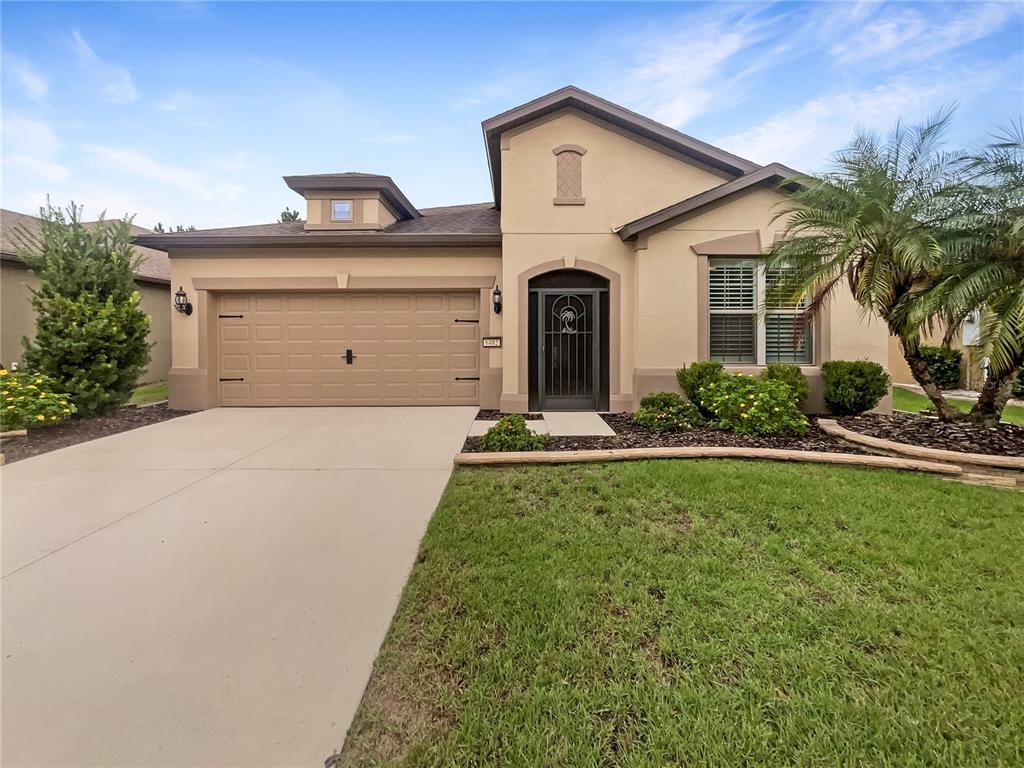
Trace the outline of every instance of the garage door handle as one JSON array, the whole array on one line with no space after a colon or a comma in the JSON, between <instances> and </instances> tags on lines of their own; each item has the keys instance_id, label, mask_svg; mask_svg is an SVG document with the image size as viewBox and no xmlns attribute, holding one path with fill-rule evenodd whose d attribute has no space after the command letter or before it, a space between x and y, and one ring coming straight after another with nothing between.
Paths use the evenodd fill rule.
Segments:
<instances>
[{"instance_id":1,"label":"garage door handle","mask_svg":"<svg viewBox=\"0 0 1024 768\"><path fill-rule=\"evenodd\" d=\"M236 318L240 319L244 317L242 314L221 314L217 316L222 319L225 318Z\"/></svg>"},{"instance_id":2,"label":"garage door handle","mask_svg":"<svg viewBox=\"0 0 1024 768\"><path fill-rule=\"evenodd\" d=\"M219 378L219 382L224 382L243 381L246 379L242 378Z\"/></svg>"},{"instance_id":3,"label":"garage door handle","mask_svg":"<svg viewBox=\"0 0 1024 768\"><path fill-rule=\"evenodd\" d=\"M481 320L477 319L454 319L453 323L466 323L479 324Z\"/></svg>"},{"instance_id":4,"label":"garage door handle","mask_svg":"<svg viewBox=\"0 0 1024 768\"><path fill-rule=\"evenodd\" d=\"M351 365L356 357L351 349L347 349L344 356L347 364Z\"/></svg>"},{"instance_id":5,"label":"garage door handle","mask_svg":"<svg viewBox=\"0 0 1024 768\"><path fill-rule=\"evenodd\" d=\"M481 377L455 377L455 381L479 381Z\"/></svg>"}]
</instances>

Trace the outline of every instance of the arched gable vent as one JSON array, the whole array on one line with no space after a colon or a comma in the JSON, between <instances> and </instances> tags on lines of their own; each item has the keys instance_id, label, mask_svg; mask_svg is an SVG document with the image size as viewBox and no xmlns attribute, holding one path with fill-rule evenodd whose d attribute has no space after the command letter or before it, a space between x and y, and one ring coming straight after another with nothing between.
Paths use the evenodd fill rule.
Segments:
<instances>
[{"instance_id":1,"label":"arched gable vent","mask_svg":"<svg viewBox=\"0 0 1024 768\"><path fill-rule=\"evenodd\" d=\"M563 144L553 149L556 162L556 190L553 202L557 205L583 205L585 202L582 185L582 158L587 150L579 145L571 144Z\"/></svg>"}]
</instances>

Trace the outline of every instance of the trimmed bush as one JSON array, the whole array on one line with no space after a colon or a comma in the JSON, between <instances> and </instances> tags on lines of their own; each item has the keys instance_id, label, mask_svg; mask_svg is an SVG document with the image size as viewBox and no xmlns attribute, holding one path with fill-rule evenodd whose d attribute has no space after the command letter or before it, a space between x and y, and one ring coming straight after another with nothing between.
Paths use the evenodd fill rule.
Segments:
<instances>
[{"instance_id":1,"label":"trimmed bush","mask_svg":"<svg viewBox=\"0 0 1024 768\"><path fill-rule=\"evenodd\" d=\"M831 413L838 415L856 415L873 409L887 393L891 381L881 365L866 360L856 361L835 360L822 363L822 371L824 382L824 399Z\"/></svg>"},{"instance_id":2,"label":"trimmed bush","mask_svg":"<svg viewBox=\"0 0 1024 768\"><path fill-rule=\"evenodd\" d=\"M785 382L738 373L724 375L709 383L699 392L702 403L711 410L719 428L742 434L779 436L801 434L807 430L807 419L797 406L796 399L791 388Z\"/></svg>"},{"instance_id":3,"label":"trimmed bush","mask_svg":"<svg viewBox=\"0 0 1024 768\"><path fill-rule=\"evenodd\" d=\"M959 387L961 383L961 368L962 354L960 350L937 346L921 346L920 351L921 357L925 362L927 369L938 386L942 389L953 389Z\"/></svg>"},{"instance_id":4,"label":"trimmed bush","mask_svg":"<svg viewBox=\"0 0 1024 768\"><path fill-rule=\"evenodd\" d=\"M67 394L63 393L53 380L41 374L25 371L13 372L0 368L0 431L20 430L29 427L52 426L66 420L76 411Z\"/></svg>"},{"instance_id":5,"label":"trimmed bush","mask_svg":"<svg viewBox=\"0 0 1024 768\"><path fill-rule=\"evenodd\" d=\"M677 393L669 392L650 393L641 399L639 408L632 416L633 423L656 432L690 430L704 422L696 406Z\"/></svg>"},{"instance_id":6,"label":"trimmed bush","mask_svg":"<svg viewBox=\"0 0 1024 768\"><path fill-rule=\"evenodd\" d=\"M20 229L14 232L18 253L40 280L40 287L33 291L31 303L36 313L36 335L32 341L24 340L26 367L50 376L67 392L82 416L101 414L127 401L150 359L149 316L142 310L133 275L140 258L133 249L130 220L100 221L86 228L79 219L82 210L72 205L65 211L49 206L41 211L41 231L38 236Z\"/></svg>"},{"instance_id":7,"label":"trimmed bush","mask_svg":"<svg viewBox=\"0 0 1024 768\"><path fill-rule=\"evenodd\" d=\"M803 410L809 393L809 385L799 366L794 364L772 363L767 365L761 376L763 379L779 381L790 387L796 399L797 407Z\"/></svg>"},{"instance_id":8,"label":"trimmed bush","mask_svg":"<svg viewBox=\"0 0 1024 768\"><path fill-rule=\"evenodd\" d=\"M711 416L710 411L704 407L700 400L700 391L709 383L716 380L723 375L723 363L716 361L706 361L702 362L696 362L677 370L677 380L681 388L686 394L689 400L706 416Z\"/></svg>"},{"instance_id":9,"label":"trimmed bush","mask_svg":"<svg viewBox=\"0 0 1024 768\"><path fill-rule=\"evenodd\" d=\"M509 415L503 417L493 426L488 429L482 439L483 448L490 452L508 452L542 450L550 439L548 434L536 434L528 429L526 420L520 415Z\"/></svg>"}]
</instances>

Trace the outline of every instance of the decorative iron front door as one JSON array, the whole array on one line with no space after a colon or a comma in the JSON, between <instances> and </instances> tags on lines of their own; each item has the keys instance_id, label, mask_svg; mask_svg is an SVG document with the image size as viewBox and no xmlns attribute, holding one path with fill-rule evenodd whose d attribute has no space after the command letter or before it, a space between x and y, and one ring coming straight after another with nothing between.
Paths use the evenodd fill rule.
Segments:
<instances>
[{"instance_id":1,"label":"decorative iron front door","mask_svg":"<svg viewBox=\"0 0 1024 768\"><path fill-rule=\"evenodd\" d=\"M601 291L597 290L539 290L538 313L538 384L541 410L596 410L598 406L600 366Z\"/></svg>"}]
</instances>

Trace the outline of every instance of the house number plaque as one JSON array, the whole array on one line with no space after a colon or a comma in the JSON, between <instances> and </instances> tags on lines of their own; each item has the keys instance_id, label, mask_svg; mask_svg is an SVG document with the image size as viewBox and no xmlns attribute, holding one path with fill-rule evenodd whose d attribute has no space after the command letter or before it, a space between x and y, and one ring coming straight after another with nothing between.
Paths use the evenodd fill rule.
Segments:
<instances>
[{"instance_id":1,"label":"house number plaque","mask_svg":"<svg viewBox=\"0 0 1024 768\"><path fill-rule=\"evenodd\" d=\"M487 337L482 337L482 346L485 348L500 348L502 345L502 337L498 336L491 336Z\"/></svg>"}]
</instances>

